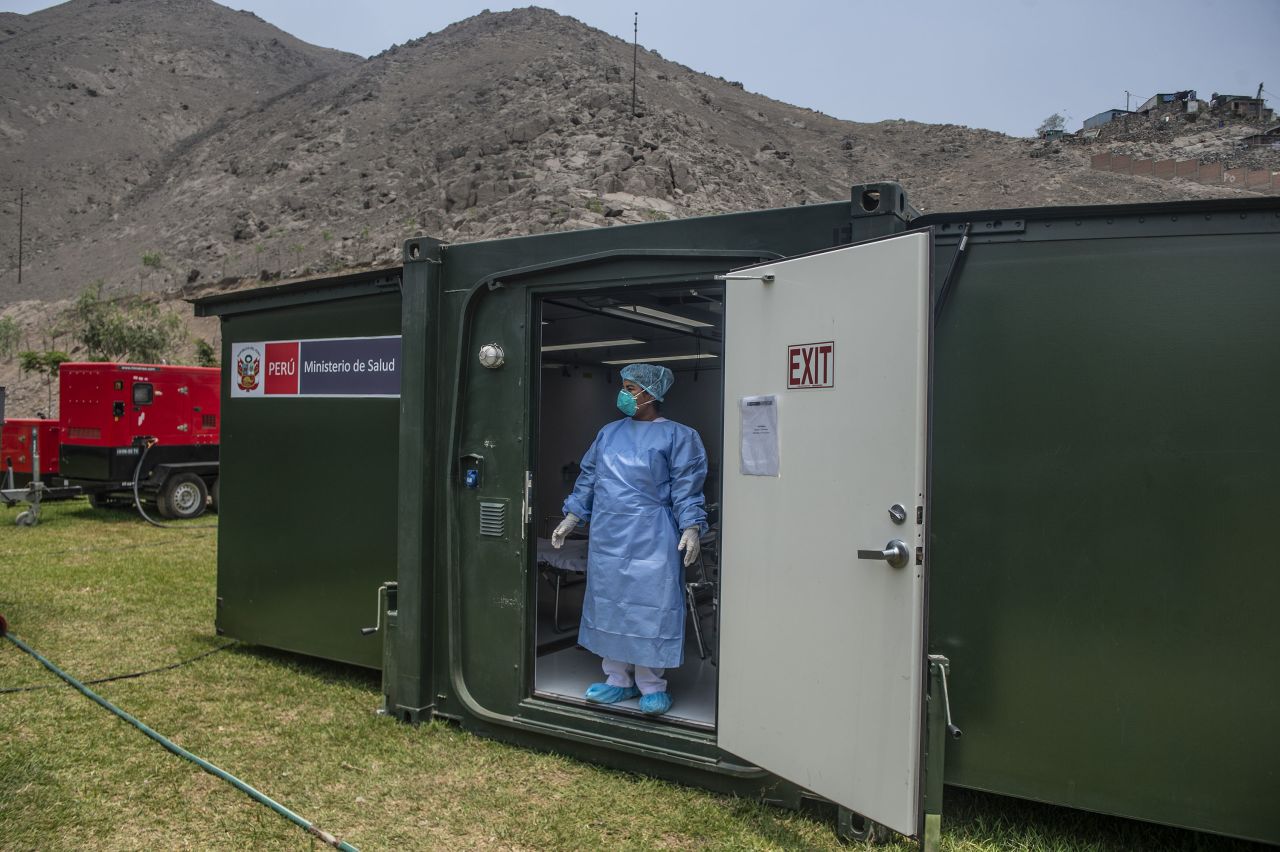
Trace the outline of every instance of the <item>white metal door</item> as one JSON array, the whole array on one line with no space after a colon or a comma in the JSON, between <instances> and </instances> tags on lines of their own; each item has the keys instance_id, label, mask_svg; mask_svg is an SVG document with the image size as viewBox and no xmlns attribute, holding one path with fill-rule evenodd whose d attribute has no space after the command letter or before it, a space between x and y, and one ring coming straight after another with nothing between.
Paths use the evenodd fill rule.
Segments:
<instances>
[{"instance_id":1,"label":"white metal door","mask_svg":"<svg viewBox=\"0 0 1280 852\"><path fill-rule=\"evenodd\" d=\"M725 418L719 744L727 750L903 834L916 834L919 821L925 603L924 530L930 361L930 237L923 231L754 267L728 275L724 356ZM776 396L778 476L745 475L740 467L743 398ZM748 427L756 458L770 441L767 426Z\"/></svg>"}]
</instances>

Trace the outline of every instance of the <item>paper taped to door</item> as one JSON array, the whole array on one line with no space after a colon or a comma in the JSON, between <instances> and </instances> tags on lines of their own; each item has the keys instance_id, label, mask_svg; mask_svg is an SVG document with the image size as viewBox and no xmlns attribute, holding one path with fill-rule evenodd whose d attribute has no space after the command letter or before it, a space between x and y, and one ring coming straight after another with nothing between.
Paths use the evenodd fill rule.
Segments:
<instances>
[{"instance_id":1,"label":"paper taped to door","mask_svg":"<svg viewBox=\"0 0 1280 852\"><path fill-rule=\"evenodd\" d=\"M778 397L774 395L744 397L740 399L741 429L741 471L743 475L764 476L779 476Z\"/></svg>"}]
</instances>

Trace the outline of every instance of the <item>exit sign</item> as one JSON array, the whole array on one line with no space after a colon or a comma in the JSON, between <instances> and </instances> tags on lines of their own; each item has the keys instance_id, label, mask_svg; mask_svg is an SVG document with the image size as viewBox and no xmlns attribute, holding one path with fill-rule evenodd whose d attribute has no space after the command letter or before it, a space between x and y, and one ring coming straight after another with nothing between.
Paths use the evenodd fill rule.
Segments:
<instances>
[{"instance_id":1,"label":"exit sign","mask_svg":"<svg viewBox=\"0 0 1280 852\"><path fill-rule=\"evenodd\" d=\"M834 341L802 344L788 346L788 389L825 388L834 388Z\"/></svg>"}]
</instances>

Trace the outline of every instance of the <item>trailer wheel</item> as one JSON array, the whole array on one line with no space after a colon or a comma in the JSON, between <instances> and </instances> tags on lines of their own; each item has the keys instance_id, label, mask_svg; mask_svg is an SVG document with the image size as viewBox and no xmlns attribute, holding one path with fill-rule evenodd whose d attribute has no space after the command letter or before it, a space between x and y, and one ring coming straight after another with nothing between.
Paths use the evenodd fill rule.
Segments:
<instances>
[{"instance_id":1,"label":"trailer wheel","mask_svg":"<svg viewBox=\"0 0 1280 852\"><path fill-rule=\"evenodd\" d=\"M157 507L162 516L174 519L189 519L198 517L206 510L208 491L203 481L198 475L191 473L180 473L171 476L166 479L157 496Z\"/></svg>"},{"instance_id":2,"label":"trailer wheel","mask_svg":"<svg viewBox=\"0 0 1280 852\"><path fill-rule=\"evenodd\" d=\"M890 839L893 833L889 828L841 806L837 806L836 834L843 842L855 842L873 846L884 844Z\"/></svg>"},{"instance_id":3,"label":"trailer wheel","mask_svg":"<svg viewBox=\"0 0 1280 852\"><path fill-rule=\"evenodd\" d=\"M35 516L28 510L26 510L18 514L15 519L15 523L19 526L34 526L36 522Z\"/></svg>"},{"instance_id":4,"label":"trailer wheel","mask_svg":"<svg viewBox=\"0 0 1280 852\"><path fill-rule=\"evenodd\" d=\"M215 477L211 490L211 510L215 513L219 513L220 501L220 477Z\"/></svg>"}]
</instances>

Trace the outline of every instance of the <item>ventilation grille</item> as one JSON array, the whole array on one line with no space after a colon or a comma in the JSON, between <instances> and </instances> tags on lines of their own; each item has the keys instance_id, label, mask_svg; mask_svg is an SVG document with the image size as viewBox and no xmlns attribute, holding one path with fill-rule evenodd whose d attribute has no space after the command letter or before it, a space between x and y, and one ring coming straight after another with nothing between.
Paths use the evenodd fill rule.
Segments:
<instances>
[{"instance_id":1,"label":"ventilation grille","mask_svg":"<svg viewBox=\"0 0 1280 852\"><path fill-rule=\"evenodd\" d=\"M507 503L503 501L480 501L480 535L486 537L496 537L501 538L506 536L505 528L507 509Z\"/></svg>"}]
</instances>

